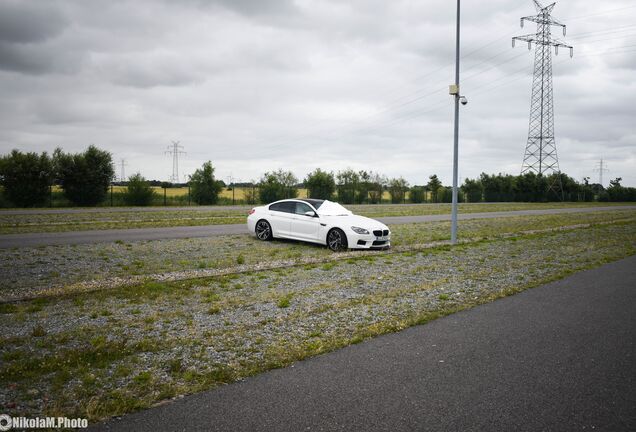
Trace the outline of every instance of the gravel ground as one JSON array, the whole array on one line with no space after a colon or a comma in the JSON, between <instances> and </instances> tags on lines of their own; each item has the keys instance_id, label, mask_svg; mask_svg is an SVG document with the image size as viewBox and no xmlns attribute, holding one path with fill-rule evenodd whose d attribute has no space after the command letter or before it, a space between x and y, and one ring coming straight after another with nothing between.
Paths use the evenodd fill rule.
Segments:
<instances>
[{"instance_id":1,"label":"gravel ground","mask_svg":"<svg viewBox=\"0 0 636 432\"><path fill-rule=\"evenodd\" d=\"M324 247L288 241L262 242L247 236L225 236L219 237L136 242L118 242L101 244L52 246L33 248L0 249L0 301L4 301L66 292L83 291L123 285L149 278L157 280L171 280L289 266L303 263L342 259L342 255L335 256ZM565 215L521 216L488 220L469 220L460 222L459 239L483 239L524 231L585 224L617 221L636 218L636 210L618 210L611 212L571 214ZM393 246L398 251L449 239L449 222L433 222L392 226ZM360 256L361 252L352 252L350 256Z\"/></svg>"},{"instance_id":2,"label":"gravel ground","mask_svg":"<svg viewBox=\"0 0 636 432\"><path fill-rule=\"evenodd\" d=\"M394 331L434 317L565 276L569 273L635 254L636 250L636 222L631 221L472 243L453 248L441 247L398 253L351 257L316 265L305 265L216 277L163 283L154 282L90 293L1 305L0 342L0 403L11 415L83 415L95 420L148 406L161 400L196 391L352 343L383 332Z\"/></svg>"}]
</instances>

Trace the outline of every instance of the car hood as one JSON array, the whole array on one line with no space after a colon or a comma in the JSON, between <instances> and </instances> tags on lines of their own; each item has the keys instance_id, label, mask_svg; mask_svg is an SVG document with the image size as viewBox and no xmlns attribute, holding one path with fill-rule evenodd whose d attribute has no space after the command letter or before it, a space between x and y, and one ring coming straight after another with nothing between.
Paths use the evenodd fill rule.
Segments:
<instances>
[{"instance_id":1,"label":"car hood","mask_svg":"<svg viewBox=\"0 0 636 432\"><path fill-rule=\"evenodd\" d=\"M388 229L388 227L382 223L374 219L362 216L352 214L350 215L328 216L321 216L321 218L333 225L347 228L351 226L355 226L369 230L380 229Z\"/></svg>"}]
</instances>

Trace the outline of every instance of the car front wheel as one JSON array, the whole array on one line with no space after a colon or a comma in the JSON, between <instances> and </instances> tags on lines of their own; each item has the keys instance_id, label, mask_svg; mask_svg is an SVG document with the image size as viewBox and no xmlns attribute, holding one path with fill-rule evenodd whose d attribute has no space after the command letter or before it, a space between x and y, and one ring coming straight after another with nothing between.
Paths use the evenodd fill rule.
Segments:
<instances>
[{"instance_id":1,"label":"car front wheel","mask_svg":"<svg viewBox=\"0 0 636 432\"><path fill-rule=\"evenodd\" d=\"M269 223L265 220L259 220L256 225L255 231L257 238L263 241L270 241L273 237L271 227Z\"/></svg>"},{"instance_id":2,"label":"car front wheel","mask_svg":"<svg viewBox=\"0 0 636 432\"><path fill-rule=\"evenodd\" d=\"M341 230L337 228L330 230L327 236L327 245L331 250L335 252L345 250L348 248L347 239L345 233Z\"/></svg>"}]
</instances>

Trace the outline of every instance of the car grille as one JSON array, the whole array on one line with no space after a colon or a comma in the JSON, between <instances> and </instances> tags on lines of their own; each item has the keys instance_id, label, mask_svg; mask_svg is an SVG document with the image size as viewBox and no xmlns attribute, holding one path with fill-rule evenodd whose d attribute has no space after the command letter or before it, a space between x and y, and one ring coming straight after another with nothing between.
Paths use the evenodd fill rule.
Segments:
<instances>
[{"instance_id":1,"label":"car grille","mask_svg":"<svg viewBox=\"0 0 636 432\"><path fill-rule=\"evenodd\" d=\"M378 237L384 236L388 236L389 232L389 230L375 230L374 229L373 234Z\"/></svg>"},{"instance_id":2,"label":"car grille","mask_svg":"<svg viewBox=\"0 0 636 432\"><path fill-rule=\"evenodd\" d=\"M381 241L375 240L377 241L373 241L372 246L383 246L387 244L389 242L385 241Z\"/></svg>"}]
</instances>

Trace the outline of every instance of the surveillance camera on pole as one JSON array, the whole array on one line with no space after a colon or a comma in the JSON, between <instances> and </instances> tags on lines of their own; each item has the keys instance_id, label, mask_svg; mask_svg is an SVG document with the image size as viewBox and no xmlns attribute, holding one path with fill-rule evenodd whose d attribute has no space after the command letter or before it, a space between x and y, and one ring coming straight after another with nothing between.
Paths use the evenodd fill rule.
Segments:
<instances>
[{"instance_id":1,"label":"surveillance camera on pole","mask_svg":"<svg viewBox=\"0 0 636 432\"><path fill-rule=\"evenodd\" d=\"M460 75L460 0L457 0L456 17L456 48L455 52L456 56L455 67L455 82L449 86L449 94L454 97L454 137L453 160L453 176L452 199L451 228L451 244L456 244L457 238L457 223L458 201L458 152L459 130L459 104L467 105L468 101L465 96L460 95L459 79Z\"/></svg>"}]
</instances>

